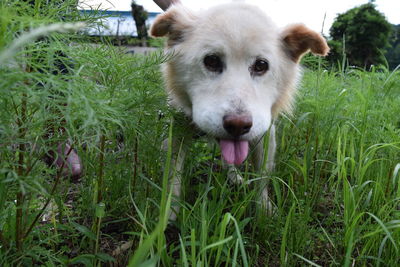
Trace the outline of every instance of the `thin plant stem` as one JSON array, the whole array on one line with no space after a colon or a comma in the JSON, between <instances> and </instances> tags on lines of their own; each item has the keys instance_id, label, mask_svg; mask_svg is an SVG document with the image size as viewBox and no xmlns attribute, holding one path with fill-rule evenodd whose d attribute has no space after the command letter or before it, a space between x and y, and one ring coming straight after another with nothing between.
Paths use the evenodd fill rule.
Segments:
<instances>
[{"instance_id":1,"label":"thin plant stem","mask_svg":"<svg viewBox=\"0 0 400 267\"><path fill-rule=\"evenodd\" d=\"M96 225L96 237L95 248L94 253L97 254L99 250L99 246L100 232L101 221L101 217L96 217L97 224Z\"/></svg>"},{"instance_id":2,"label":"thin plant stem","mask_svg":"<svg viewBox=\"0 0 400 267\"><path fill-rule=\"evenodd\" d=\"M138 172L138 164L139 166L138 157L139 139L138 135L136 132L135 136L134 153L133 151L134 156L133 161L134 166L133 167L133 172L132 187L134 187L136 183ZM140 120L139 118L138 124L140 124Z\"/></svg>"},{"instance_id":3,"label":"thin plant stem","mask_svg":"<svg viewBox=\"0 0 400 267\"><path fill-rule=\"evenodd\" d=\"M97 203L101 202L103 197L102 193L103 185L104 167L104 161L105 139L105 135L101 135L100 140L100 145L99 162L98 181L97 199Z\"/></svg>"},{"instance_id":4,"label":"thin plant stem","mask_svg":"<svg viewBox=\"0 0 400 267\"><path fill-rule=\"evenodd\" d=\"M18 155L18 162L17 173L19 177L23 176L25 172L24 167L24 154L26 147L25 143L22 141L26 132L26 128L22 125L26 121L27 103L27 96L25 92L22 96L21 109L21 118L17 120L17 124L19 127L19 136L20 140ZM25 197L21 189L17 192L16 201L16 233L15 231L16 237L16 246L18 251L21 251L22 247L23 233L23 222L22 224L23 216L23 206Z\"/></svg>"},{"instance_id":5,"label":"thin plant stem","mask_svg":"<svg viewBox=\"0 0 400 267\"><path fill-rule=\"evenodd\" d=\"M98 177L97 186L97 198L95 203L98 204L102 201L103 197L102 193L103 187L104 168L105 140L105 136L103 133L100 138L100 142L99 163ZM94 246L94 254L98 253L99 244L99 240L101 223L101 217L96 216L95 221L93 227L96 234L96 238ZM97 260L96 259L93 266L97 266Z\"/></svg>"}]
</instances>

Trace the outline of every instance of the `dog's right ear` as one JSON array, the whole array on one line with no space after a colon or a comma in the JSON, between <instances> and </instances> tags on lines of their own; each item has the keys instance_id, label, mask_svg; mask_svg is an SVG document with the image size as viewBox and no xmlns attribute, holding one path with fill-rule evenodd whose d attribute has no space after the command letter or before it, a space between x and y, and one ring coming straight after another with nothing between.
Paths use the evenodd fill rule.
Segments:
<instances>
[{"instance_id":1,"label":"dog's right ear","mask_svg":"<svg viewBox=\"0 0 400 267\"><path fill-rule=\"evenodd\" d=\"M187 31L191 29L195 22L196 16L179 4L173 5L164 13L157 16L151 27L150 31L150 35L154 37L159 37L168 36L168 45L171 46L180 42L184 40L184 36Z\"/></svg>"},{"instance_id":2,"label":"dog's right ear","mask_svg":"<svg viewBox=\"0 0 400 267\"><path fill-rule=\"evenodd\" d=\"M285 49L291 58L294 62L298 63L303 55L310 50L314 54L322 56L326 56L329 52L329 48L325 39L318 33L309 29L302 24L296 24L288 26L283 32L282 35L282 39L285 46Z\"/></svg>"}]
</instances>

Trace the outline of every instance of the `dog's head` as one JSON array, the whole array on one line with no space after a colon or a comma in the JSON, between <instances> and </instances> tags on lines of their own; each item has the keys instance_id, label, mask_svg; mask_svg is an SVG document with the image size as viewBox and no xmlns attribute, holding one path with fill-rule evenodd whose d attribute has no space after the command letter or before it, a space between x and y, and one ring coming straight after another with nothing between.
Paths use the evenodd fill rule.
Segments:
<instances>
[{"instance_id":1,"label":"dog's head","mask_svg":"<svg viewBox=\"0 0 400 267\"><path fill-rule=\"evenodd\" d=\"M191 117L196 125L205 132L219 139L225 160L229 163L240 164L247 155L248 142L260 137L268 130L272 119L282 111L289 111L299 74L298 64L303 54L310 50L315 54L326 55L329 49L324 39L317 33L300 24L293 25L281 30L262 12L256 7L241 3L231 3L196 13L191 12L181 5L175 5L157 17L150 31L154 37L168 36L167 50L175 55L164 67L164 76L171 103Z\"/></svg>"}]
</instances>

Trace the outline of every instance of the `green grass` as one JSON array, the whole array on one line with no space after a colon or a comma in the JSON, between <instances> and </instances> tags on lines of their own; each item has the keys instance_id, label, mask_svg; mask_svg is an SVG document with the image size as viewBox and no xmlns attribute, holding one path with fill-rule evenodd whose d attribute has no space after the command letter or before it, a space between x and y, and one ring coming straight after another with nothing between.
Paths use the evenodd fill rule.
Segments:
<instances>
[{"instance_id":1,"label":"green grass","mask_svg":"<svg viewBox=\"0 0 400 267\"><path fill-rule=\"evenodd\" d=\"M378 68L367 71L346 67L338 71L325 71L321 67L305 71L293 116L281 116L277 124L278 142L276 169L271 175L260 177L247 162L240 171L247 183L234 185L227 181L227 171L221 168L219 148L200 138L191 145L184 168L183 195L180 201L181 208L177 221L173 224L179 234L171 244L166 244L167 215L172 199L166 187L174 153L161 150L163 139L172 139L181 126L171 122L175 112L168 108L158 65L169 58L158 52L147 57L127 55L109 45L95 46L79 42L74 34L46 32L49 37L29 42L7 56L8 61L0 62L0 266L59 265L79 264L89 266L114 263L135 266L397 266L400 258L400 73ZM84 164L84 176L75 183L42 161L45 154L68 139L79 154ZM19 33L29 30L24 16L16 19L0 16L1 29L9 28L6 35L1 35L0 56L6 52ZM276 208L274 216L267 216L258 205L261 185L267 183ZM55 64L60 61L71 67L68 75L54 75ZM3 15L13 10L1 5ZM52 127L55 131L51 137L47 133ZM40 212L48 200L46 211ZM60 55L57 51L63 51L68 57Z\"/></svg>"}]
</instances>

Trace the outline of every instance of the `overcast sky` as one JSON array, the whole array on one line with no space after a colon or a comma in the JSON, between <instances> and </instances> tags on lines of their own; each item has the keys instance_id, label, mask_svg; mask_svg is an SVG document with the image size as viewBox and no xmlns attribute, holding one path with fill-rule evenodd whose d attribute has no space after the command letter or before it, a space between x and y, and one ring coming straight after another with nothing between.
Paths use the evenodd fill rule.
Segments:
<instances>
[{"instance_id":1,"label":"overcast sky","mask_svg":"<svg viewBox=\"0 0 400 267\"><path fill-rule=\"evenodd\" d=\"M262 9L273 19L278 26L284 26L291 23L301 22L306 24L309 27L317 31L321 31L325 15L326 13L325 25L323 31L325 34L329 34L329 29L338 13L342 13L351 8L368 2L368 0L277 0L246 0L245 2L259 6ZM379 11L383 13L391 24L400 24L400 0L376 0L375 3ZM101 9L120 10L130 10L130 6L131 0L79 0L84 1L85 5L97 5L101 4ZM223 3L231 2L233 0L180 0L184 5L193 10L205 9L211 6ZM146 10L150 12L163 12L152 0L135 0L138 4L143 5Z\"/></svg>"}]
</instances>

